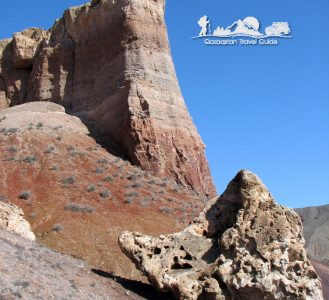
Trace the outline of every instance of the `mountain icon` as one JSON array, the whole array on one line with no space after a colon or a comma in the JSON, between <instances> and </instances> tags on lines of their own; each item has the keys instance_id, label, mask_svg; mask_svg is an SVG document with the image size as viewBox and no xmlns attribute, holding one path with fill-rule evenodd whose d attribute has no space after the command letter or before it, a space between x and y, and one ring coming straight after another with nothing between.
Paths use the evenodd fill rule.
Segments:
<instances>
[{"instance_id":1,"label":"mountain icon","mask_svg":"<svg viewBox=\"0 0 329 300\"><path fill-rule=\"evenodd\" d=\"M291 31L288 22L275 22L270 26L266 27L265 33L260 33L260 23L258 19L252 16L249 16L243 19L244 20L239 19L232 24L226 28L219 26L212 32L210 19L205 15L198 21L198 25L201 27L201 31L199 35L194 38L209 37L240 37L261 38L272 37L290 38L289 34Z\"/></svg>"}]
</instances>

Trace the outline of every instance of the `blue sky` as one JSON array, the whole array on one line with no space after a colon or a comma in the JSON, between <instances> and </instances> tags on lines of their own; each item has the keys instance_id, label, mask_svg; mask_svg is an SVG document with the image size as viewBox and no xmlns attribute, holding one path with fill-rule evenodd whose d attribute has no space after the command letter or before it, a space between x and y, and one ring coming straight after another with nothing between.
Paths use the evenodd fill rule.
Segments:
<instances>
[{"instance_id":1,"label":"blue sky","mask_svg":"<svg viewBox=\"0 0 329 300\"><path fill-rule=\"evenodd\" d=\"M329 167L329 41L327 37L329 0L304 1L282 0L223 1L213 0L192 1L184 0L168 0L166 19L176 70L185 100L192 116L207 147L207 155L215 182L219 193L223 192L227 184L239 169L248 169L258 174L279 202L292 207L298 207L329 204L327 189L329 185L327 171ZM201 30L196 23L202 15L208 15L214 27L218 25L228 26L238 19L253 15L259 19L263 29L274 21L289 21L293 34L293 39L281 41L278 46L205 46L201 40L191 40ZM70 0L53 1L35 0L14 0L1 3L0 38L10 37L13 32L34 26L49 28L67 7L84 3L86 1Z\"/></svg>"}]
</instances>

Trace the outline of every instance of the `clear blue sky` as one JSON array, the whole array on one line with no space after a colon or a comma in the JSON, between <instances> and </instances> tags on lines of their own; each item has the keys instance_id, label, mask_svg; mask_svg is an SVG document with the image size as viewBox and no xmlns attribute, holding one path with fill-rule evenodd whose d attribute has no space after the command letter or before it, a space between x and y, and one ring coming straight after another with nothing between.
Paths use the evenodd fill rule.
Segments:
<instances>
[{"instance_id":1,"label":"clear blue sky","mask_svg":"<svg viewBox=\"0 0 329 300\"><path fill-rule=\"evenodd\" d=\"M298 207L328 204L329 170L329 41L328 36L329 20L328 16L329 0L304 1L286 0L219 1L215 0L189 1L185 0L168 0L166 18L175 65L182 91L191 114L207 147L207 155L218 191L222 192L238 170L243 168L251 170L259 175L279 202L292 207ZM196 21L206 13L214 25L228 26L239 18L254 16L259 19L264 27L275 21L288 21L293 31L293 39L281 41L280 45L275 47L242 47L207 47L200 41L190 40L200 31ZM56 18L60 17L65 8L86 2L77 0L46 1L42 0L13 0L1 2L0 38L9 37L12 33L31 26L50 27Z\"/></svg>"}]
</instances>

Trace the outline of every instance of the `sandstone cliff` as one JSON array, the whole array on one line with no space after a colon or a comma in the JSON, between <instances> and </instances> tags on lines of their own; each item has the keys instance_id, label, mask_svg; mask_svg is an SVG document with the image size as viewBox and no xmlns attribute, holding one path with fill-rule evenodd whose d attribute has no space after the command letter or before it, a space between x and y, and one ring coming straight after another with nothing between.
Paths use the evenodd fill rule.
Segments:
<instances>
[{"instance_id":1,"label":"sandstone cliff","mask_svg":"<svg viewBox=\"0 0 329 300\"><path fill-rule=\"evenodd\" d=\"M31 101L51 101L62 104L68 112L78 116L92 129L92 133L96 135L110 147L114 148L136 165L156 175L166 176L203 194L214 196L215 191L204 152L204 146L187 110L178 84L170 52L164 17L165 0L94 0L85 5L68 9L49 31L33 28L14 35L13 39L0 41L0 109Z\"/></svg>"},{"instance_id":2,"label":"sandstone cliff","mask_svg":"<svg viewBox=\"0 0 329 300\"><path fill-rule=\"evenodd\" d=\"M277 204L258 177L247 171L241 171L228 186L223 195L219 198L209 202L199 216L191 225L181 232L158 237L144 236L139 233L124 232L118 240L123 251L149 279L154 286L163 291L170 291L179 299L214 299L218 300L239 299L260 299L275 300L279 299L310 300L323 300L320 280L306 254L302 232L302 226L300 218L294 211Z\"/></svg>"}]
</instances>

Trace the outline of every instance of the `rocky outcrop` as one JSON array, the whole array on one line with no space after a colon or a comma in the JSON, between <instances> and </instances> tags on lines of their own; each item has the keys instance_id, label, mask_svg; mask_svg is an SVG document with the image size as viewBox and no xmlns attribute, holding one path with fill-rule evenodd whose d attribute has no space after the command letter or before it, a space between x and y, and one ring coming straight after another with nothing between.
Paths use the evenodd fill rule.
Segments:
<instances>
[{"instance_id":1,"label":"rocky outcrop","mask_svg":"<svg viewBox=\"0 0 329 300\"><path fill-rule=\"evenodd\" d=\"M214 196L215 190L204 153L204 146L187 110L178 84L171 56L164 19L165 0L100 0L67 10L48 32L33 28L14 35L13 40L0 41L0 108L32 101L51 101L62 104L70 113L78 116L105 142L120 150L131 162L156 175L167 176L203 194Z\"/></svg>"},{"instance_id":2,"label":"rocky outcrop","mask_svg":"<svg viewBox=\"0 0 329 300\"><path fill-rule=\"evenodd\" d=\"M24 214L22 210L16 206L8 203L0 202L0 229L4 229L8 231L13 232L29 240L34 241L36 239L34 234L31 230L30 225L24 218Z\"/></svg>"},{"instance_id":3,"label":"rocky outcrop","mask_svg":"<svg viewBox=\"0 0 329 300\"><path fill-rule=\"evenodd\" d=\"M301 217L303 224L303 229L304 235L306 242L306 248L309 256L313 259L323 262L329 266L329 241L328 237L329 227L329 205L296 209L295 210Z\"/></svg>"},{"instance_id":4,"label":"rocky outcrop","mask_svg":"<svg viewBox=\"0 0 329 300\"><path fill-rule=\"evenodd\" d=\"M258 177L247 171L241 171L228 186L227 189L221 197L210 202L192 224L181 232L158 237L144 236L139 233L123 232L119 239L120 246L125 254L136 264L137 268L147 275L150 282L162 291L170 291L179 299L289 299L323 299L320 281L304 250L304 243L301 220L295 212L276 203L269 192Z\"/></svg>"}]
</instances>

